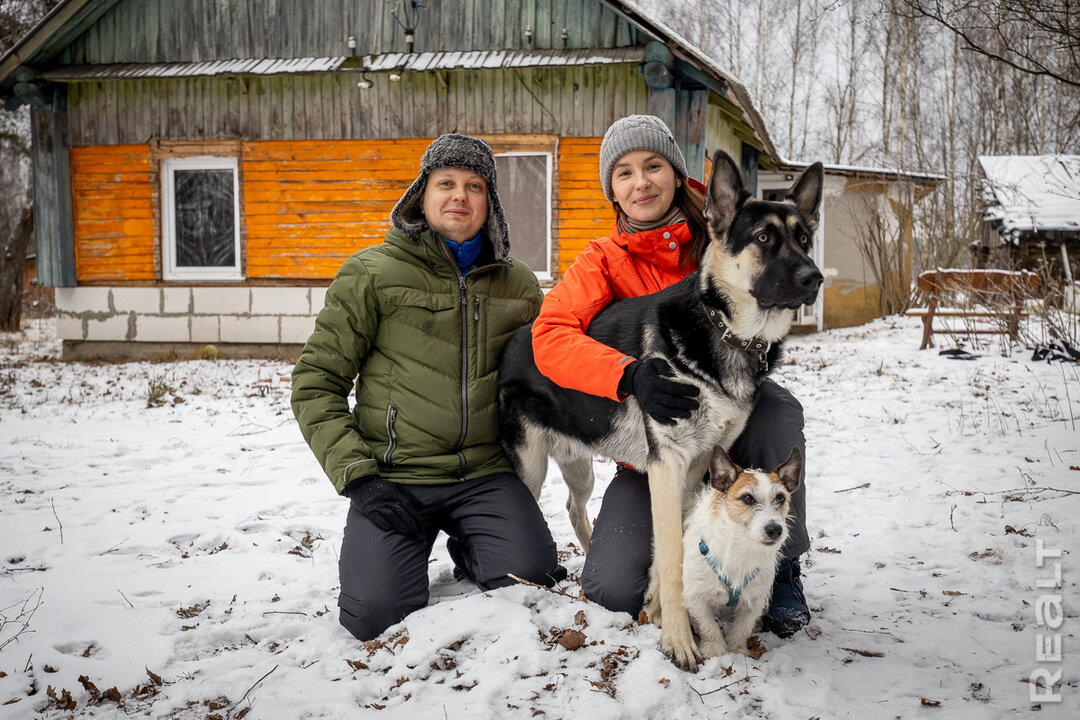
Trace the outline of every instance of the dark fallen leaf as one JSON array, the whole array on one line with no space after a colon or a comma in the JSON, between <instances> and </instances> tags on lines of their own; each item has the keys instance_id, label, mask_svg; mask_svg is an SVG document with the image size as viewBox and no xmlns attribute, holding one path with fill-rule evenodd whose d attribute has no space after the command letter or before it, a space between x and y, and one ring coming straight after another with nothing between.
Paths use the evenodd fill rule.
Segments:
<instances>
[{"instance_id":1,"label":"dark fallen leaf","mask_svg":"<svg viewBox=\"0 0 1080 720\"><path fill-rule=\"evenodd\" d=\"M183 619L189 619L202 613L210 604L210 600L208 600L203 603L197 603L185 608L183 607L176 611L177 616Z\"/></svg>"},{"instance_id":2,"label":"dark fallen leaf","mask_svg":"<svg viewBox=\"0 0 1080 720\"><path fill-rule=\"evenodd\" d=\"M579 649L585 644L586 636L582 632L572 629L567 629L561 635L556 642L565 649L571 651Z\"/></svg>"},{"instance_id":3,"label":"dark fallen leaf","mask_svg":"<svg viewBox=\"0 0 1080 720\"><path fill-rule=\"evenodd\" d=\"M78 680L91 696L90 702L93 703L97 702L101 698L101 693L95 684L85 675L80 675Z\"/></svg>"},{"instance_id":4,"label":"dark fallen leaf","mask_svg":"<svg viewBox=\"0 0 1080 720\"><path fill-rule=\"evenodd\" d=\"M70 691L63 689L59 697L51 684L47 688L47 696L54 701L57 707L62 710L76 710L77 704L72 697Z\"/></svg>"},{"instance_id":5,"label":"dark fallen leaf","mask_svg":"<svg viewBox=\"0 0 1080 720\"><path fill-rule=\"evenodd\" d=\"M756 660L758 659L767 652L767 648L760 642L760 638L756 635L753 635L747 638L747 647L750 657Z\"/></svg>"},{"instance_id":6,"label":"dark fallen leaf","mask_svg":"<svg viewBox=\"0 0 1080 720\"><path fill-rule=\"evenodd\" d=\"M162 678L153 672L146 668L147 675L154 684L158 686L162 686L163 684Z\"/></svg>"},{"instance_id":7,"label":"dark fallen leaf","mask_svg":"<svg viewBox=\"0 0 1080 720\"><path fill-rule=\"evenodd\" d=\"M365 670L369 668L367 664L361 661L357 660L346 660L347 664L355 670Z\"/></svg>"},{"instance_id":8,"label":"dark fallen leaf","mask_svg":"<svg viewBox=\"0 0 1080 720\"><path fill-rule=\"evenodd\" d=\"M936 700L932 700L925 698L920 698L920 702L922 706L931 707L937 707L941 705L941 701Z\"/></svg>"}]
</instances>

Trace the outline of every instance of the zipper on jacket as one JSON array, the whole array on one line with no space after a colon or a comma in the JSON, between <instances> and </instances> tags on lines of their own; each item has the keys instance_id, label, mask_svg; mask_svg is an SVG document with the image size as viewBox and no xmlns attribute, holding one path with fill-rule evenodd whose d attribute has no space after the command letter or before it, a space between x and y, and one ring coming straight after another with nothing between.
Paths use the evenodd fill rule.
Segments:
<instances>
[{"instance_id":1,"label":"zipper on jacket","mask_svg":"<svg viewBox=\"0 0 1080 720\"><path fill-rule=\"evenodd\" d=\"M389 465L393 464L392 456L396 448L396 432L395 425L397 414L397 409L392 405L388 407L386 417L386 426L388 437L388 446L384 456L384 462Z\"/></svg>"},{"instance_id":2,"label":"zipper on jacket","mask_svg":"<svg viewBox=\"0 0 1080 720\"><path fill-rule=\"evenodd\" d=\"M468 427L468 398L467 394L468 368L467 360L468 352L468 341L467 296L465 279L459 270L458 275L461 305L461 400L462 404L461 421L461 432L455 448L459 461L459 480L464 480L466 463L462 449L466 438Z\"/></svg>"}]
</instances>

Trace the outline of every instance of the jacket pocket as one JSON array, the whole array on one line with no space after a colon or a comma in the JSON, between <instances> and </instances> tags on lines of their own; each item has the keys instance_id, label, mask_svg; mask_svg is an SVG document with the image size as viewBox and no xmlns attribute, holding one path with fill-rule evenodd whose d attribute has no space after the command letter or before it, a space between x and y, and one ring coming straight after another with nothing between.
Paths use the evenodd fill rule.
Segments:
<instances>
[{"instance_id":1,"label":"jacket pocket","mask_svg":"<svg viewBox=\"0 0 1080 720\"><path fill-rule=\"evenodd\" d=\"M387 448L383 458L384 462L388 465L393 465L393 455L397 446L397 437L395 425L397 416L397 410L393 405L387 407L386 420L387 442Z\"/></svg>"},{"instance_id":2,"label":"jacket pocket","mask_svg":"<svg viewBox=\"0 0 1080 720\"><path fill-rule=\"evenodd\" d=\"M481 366L481 375L497 371L503 347L515 331L530 320L530 307L527 301L502 298L488 298L478 306L479 314L478 331L479 335L478 350Z\"/></svg>"}]
</instances>

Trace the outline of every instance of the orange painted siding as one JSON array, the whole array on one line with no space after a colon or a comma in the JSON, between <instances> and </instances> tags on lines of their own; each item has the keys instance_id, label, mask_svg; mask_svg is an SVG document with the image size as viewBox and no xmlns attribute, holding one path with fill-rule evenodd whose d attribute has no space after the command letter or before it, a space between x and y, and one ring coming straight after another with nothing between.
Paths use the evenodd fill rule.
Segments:
<instances>
[{"instance_id":1,"label":"orange painted siding","mask_svg":"<svg viewBox=\"0 0 1080 720\"><path fill-rule=\"evenodd\" d=\"M112 280L146 280L155 278L155 258L153 196L153 170L147 145L119 145L112 146L73 147L70 154L72 181L76 267L77 281Z\"/></svg>"},{"instance_id":2,"label":"orange painted siding","mask_svg":"<svg viewBox=\"0 0 1080 720\"><path fill-rule=\"evenodd\" d=\"M281 141L244 143L241 164L243 213L246 233L246 276L252 278L332 278L344 259L360 248L381 242L390 227L390 210L415 178L423 152L431 141L427 139L401 140Z\"/></svg>"},{"instance_id":3,"label":"orange painted siding","mask_svg":"<svg viewBox=\"0 0 1080 720\"><path fill-rule=\"evenodd\" d=\"M557 215L558 249L557 270L560 275L570 266L589 241L609 235L614 225L614 215L610 204L605 199L598 177L600 138L562 138L559 143L558 164L558 185L555 195L558 204Z\"/></svg>"},{"instance_id":4,"label":"orange painted siding","mask_svg":"<svg viewBox=\"0 0 1080 720\"><path fill-rule=\"evenodd\" d=\"M242 143L240 159L241 225L245 278L262 279L323 280L332 278L343 260L360 248L381 242L390 226L390 211L416 175L421 157L431 139L280 141ZM148 145L74 147L71 151L78 281L141 281L157 279L157 164ZM589 241L609 234L613 225L612 207L604 200L597 176L600 138L561 138L557 157L556 218L557 273L563 273Z\"/></svg>"}]
</instances>

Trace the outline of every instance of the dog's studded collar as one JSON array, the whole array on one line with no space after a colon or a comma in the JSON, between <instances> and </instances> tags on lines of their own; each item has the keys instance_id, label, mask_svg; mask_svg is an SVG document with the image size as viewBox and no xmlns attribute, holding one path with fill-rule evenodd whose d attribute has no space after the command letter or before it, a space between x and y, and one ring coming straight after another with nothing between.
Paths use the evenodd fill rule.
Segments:
<instances>
[{"instance_id":1,"label":"dog's studded collar","mask_svg":"<svg viewBox=\"0 0 1080 720\"><path fill-rule=\"evenodd\" d=\"M737 606L740 600L742 591L757 577L760 572L760 568L756 568L753 573L746 577L739 587L735 587L729 578L723 574L715 560L709 554L709 549L703 536L699 542L699 550L705 561L717 576L721 583L728 589L729 597L727 604L728 608Z\"/></svg>"},{"instance_id":2,"label":"dog's studded collar","mask_svg":"<svg viewBox=\"0 0 1080 720\"><path fill-rule=\"evenodd\" d=\"M721 334L721 340L731 347L749 353L756 353L756 358L762 371L767 373L768 369L767 354L772 346L770 342L757 338L746 340L735 335L724 320L721 312L702 303L702 308L710 322Z\"/></svg>"}]
</instances>

